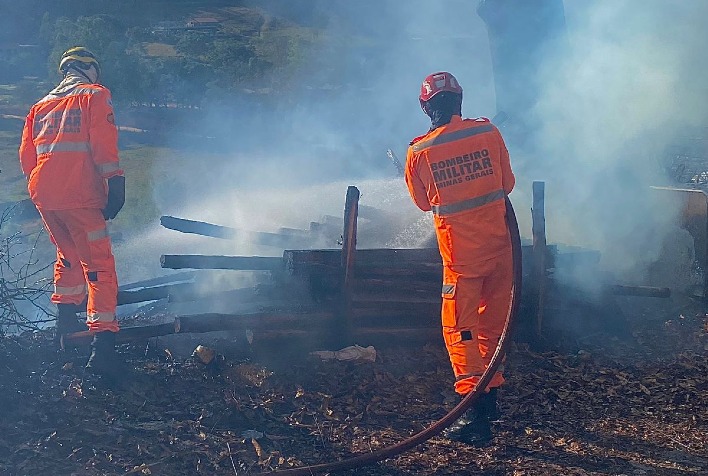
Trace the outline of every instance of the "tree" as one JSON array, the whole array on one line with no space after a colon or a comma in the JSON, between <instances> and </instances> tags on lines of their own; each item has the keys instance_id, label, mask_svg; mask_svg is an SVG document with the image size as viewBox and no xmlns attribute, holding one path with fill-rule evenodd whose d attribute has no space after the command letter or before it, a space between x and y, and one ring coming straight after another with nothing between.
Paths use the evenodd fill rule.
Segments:
<instances>
[{"instance_id":1,"label":"tree","mask_svg":"<svg viewBox=\"0 0 708 476\"><path fill-rule=\"evenodd\" d=\"M89 17L80 17L74 21L62 16L56 20L51 41L52 49L49 60L49 70L55 72L62 54L68 49L74 46L85 46L97 55L102 63L109 64L119 56L124 55L127 44L126 29L116 18L105 15L98 15Z\"/></svg>"}]
</instances>

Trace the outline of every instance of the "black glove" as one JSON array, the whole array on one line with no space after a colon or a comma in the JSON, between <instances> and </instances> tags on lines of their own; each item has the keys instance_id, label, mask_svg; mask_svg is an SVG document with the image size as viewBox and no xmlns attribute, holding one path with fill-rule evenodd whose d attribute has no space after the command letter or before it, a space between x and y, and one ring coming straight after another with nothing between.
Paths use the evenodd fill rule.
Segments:
<instances>
[{"instance_id":1,"label":"black glove","mask_svg":"<svg viewBox=\"0 0 708 476\"><path fill-rule=\"evenodd\" d=\"M121 210L125 202L125 176L114 176L108 179L108 195L106 207L102 211L105 220L109 220L115 218L120 210Z\"/></svg>"}]
</instances>

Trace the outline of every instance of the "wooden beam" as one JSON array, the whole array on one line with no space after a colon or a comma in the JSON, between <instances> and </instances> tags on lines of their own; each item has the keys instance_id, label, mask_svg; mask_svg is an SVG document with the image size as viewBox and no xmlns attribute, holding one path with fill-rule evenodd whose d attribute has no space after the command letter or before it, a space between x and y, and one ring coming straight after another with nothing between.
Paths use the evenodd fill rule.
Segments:
<instances>
[{"instance_id":1,"label":"wooden beam","mask_svg":"<svg viewBox=\"0 0 708 476\"><path fill-rule=\"evenodd\" d=\"M341 258L341 300L338 315L338 321L334 330L335 340L341 345L349 344L352 328L351 318L352 292L355 277L354 272L356 253L358 206L360 191L355 186L349 186L347 190L344 211L344 222Z\"/></svg>"},{"instance_id":2,"label":"wooden beam","mask_svg":"<svg viewBox=\"0 0 708 476\"><path fill-rule=\"evenodd\" d=\"M545 303L546 283L547 276L546 274L547 266L546 261L547 249L545 225L545 183L541 181L534 181L532 185L532 236L533 240L531 272L531 280L530 287L533 294L536 338L540 338L542 333L543 311Z\"/></svg>"}]
</instances>

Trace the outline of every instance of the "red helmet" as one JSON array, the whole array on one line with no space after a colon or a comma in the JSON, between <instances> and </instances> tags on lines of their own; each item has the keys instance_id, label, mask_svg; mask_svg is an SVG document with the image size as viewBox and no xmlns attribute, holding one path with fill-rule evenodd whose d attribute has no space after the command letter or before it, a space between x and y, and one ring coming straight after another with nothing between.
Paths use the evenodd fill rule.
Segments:
<instances>
[{"instance_id":1,"label":"red helmet","mask_svg":"<svg viewBox=\"0 0 708 476\"><path fill-rule=\"evenodd\" d=\"M462 95L462 89L455 77L450 72L438 72L430 75L425 78L422 84L419 98L421 105L429 100L438 93L444 91L451 92Z\"/></svg>"}]
</instances>

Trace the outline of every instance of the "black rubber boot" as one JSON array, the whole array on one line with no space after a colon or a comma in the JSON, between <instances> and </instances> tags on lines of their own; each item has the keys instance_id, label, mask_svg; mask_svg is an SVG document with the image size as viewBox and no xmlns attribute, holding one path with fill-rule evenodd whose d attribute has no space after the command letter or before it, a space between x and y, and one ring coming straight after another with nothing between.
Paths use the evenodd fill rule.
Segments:
<instances>
[{"instance_id":1,"label":"black rubber boot","mask_svg":"<svg viewBox=\"0 0 708 476\"><path fill-rule=\"evenodd\" d=\"M104 376L114 381L119 381L124 365L115 349L115 345L116 333L108 331L96 333L91 344L92 352L86 365L86 369L93 374Z\"/></svg>"},{"instance_id":2,"label":"black rubber boot","mask_svg":"<svg viewBox=\"0 0 708 476\"><path fill-rule=\"evenodd\" d=\"M486 412L485 402L478 399L469 410L468 410L457 420L449 427L443 431L443 436L450 440L459 442L478 447L486 446L492 440L493 436L489 418Z\"/></svg>"},{"instance_id":3,"label":"black rubber boot","mask_svg":"<svg viewBox=\"0 0 708 476\"><path fill-rule=\"evenodd\" d=\"M499 420L500 416L497 404L497 387L493 388L487 393L482 394L479 399L479 404L483 407L483 411L488 417L490 421L495 421Z\"/></svg>"},{"instance_id":4,"label":"black rubber boot","mask_svg":"<svg viewBox=\"0 0 708 476\"><path fill-rule=\"evenodd\" d=\"M59 303L57 306L57 314L56 333L58 341L62 335L89 330L88 329L85 322L78 319L77 314L79 307L74 304L63 304Z\"/></svg>"}]
</instances>

